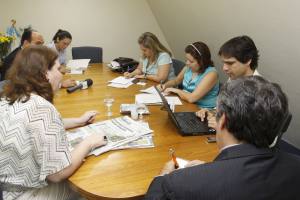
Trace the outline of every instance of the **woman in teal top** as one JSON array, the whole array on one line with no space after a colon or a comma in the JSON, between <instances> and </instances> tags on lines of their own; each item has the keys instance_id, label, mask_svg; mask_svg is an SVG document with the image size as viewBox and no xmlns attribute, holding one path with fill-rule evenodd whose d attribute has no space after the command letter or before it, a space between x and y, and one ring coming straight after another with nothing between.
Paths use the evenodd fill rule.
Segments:
<instances>
[{"instance_id":1,"label":"woman in teal top","mask_svg":"<svg viewBox=\"0 0 300 200\"><path fill-rule=\"evenodd\" d=\"M219 85L218 74L216 70L213 66L209 49L205 43L201 42L196 42L189 45L185 48L186 65L174 80L169 81L163 85L159 85L159 88L166 93L174 93L178 95L183 99L191 103L196 103L199 107L206 108L210 109L216 107L216 100L218 93L219 89ZM183 89L178 89L174 87L182 83Z\"/></svg>"},{"instance_id":2,"label":"woman in teal top","mask_svg":"<svg viewBox=\"0 0 300 200\"><path fill-rule=\"evenodd\" d=\"M149 32L146 32L141 35L138 41L140 48L142 52L142 57L138 66L136 70L130 73L125 71L124 76L129 78L133 77L143 79L148 79L157 82L164 82L171 79L175 78L174 70L172 65L171 52L167 48L163 46L155 35Z\"/></svg>"}]
</instances>

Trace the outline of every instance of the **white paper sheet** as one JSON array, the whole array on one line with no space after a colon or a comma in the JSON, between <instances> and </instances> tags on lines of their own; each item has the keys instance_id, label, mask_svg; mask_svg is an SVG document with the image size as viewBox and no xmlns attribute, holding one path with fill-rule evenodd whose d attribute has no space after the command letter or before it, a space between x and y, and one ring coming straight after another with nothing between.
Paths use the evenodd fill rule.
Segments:
<instances>
[{"instance_id":1,"label":"white paper sheet","mask_svg":"<svg viewBox=\"0 0 300 200\"><path fill-rule=\"evenodd\" d=\"M136 78L125 78L124 76L120 76L108 82L112 83L126 85L130 83L132 83L132 81Z\"/></svg>"},{"instance_id":2,"label":"white paper sheet","mask_svg":"<svg viewBox=\"0 0 300 200\"><path fill-rule=\"evenodd\" d=\"M137 94L135 97L135 102L138 103L142 103L148 105L162 105L162 101L159 95L157 94ZM169 104L178 105L182 105L182 103L178 97L176 96L167 96L166 98Z\"/></svg>"},{"instance_id":3,"label":"white paper sheet","mask_svg":"<svg viewBox=\"0 0 300 200\"><path fill-rule=\"evenodd\" d=\"M72 70L83 70L87 69L88 65L90 61L90 59L76 59L72 60L69 60L67 64L66 63L67 68L68 68Z\"/></svg>"},{"instance_id":4,"label":"white paper sheet","mask_svg":"<svg viewBox=\"0 0 300 200\"><path fill-rule=\"evenodd\" d=\"M150 88L140 90L141 92L151 94L158 94L158 93L154 87L155 86L153 86L149 87Z\"/></svg>"},{"instance_id":5,"label":"white paper sheet","mask_svg":"<svg viewBox=\"0 0 300 200\"><path fill-rule=\"evenodd\" d=\"M112 83L108 84L108 86L118 88L127 88L133 84L134 83L130 82L126 84Z\"/></svg>"}]
</instances>

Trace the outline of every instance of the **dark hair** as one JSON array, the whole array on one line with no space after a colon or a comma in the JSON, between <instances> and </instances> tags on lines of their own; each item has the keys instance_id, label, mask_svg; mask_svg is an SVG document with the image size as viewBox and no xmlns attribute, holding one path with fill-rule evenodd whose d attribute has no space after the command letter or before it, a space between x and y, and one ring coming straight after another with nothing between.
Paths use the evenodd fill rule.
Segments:
<instances>
[{"instance_id":1,"label":"dark hair","mask_svg":"<svg viewBox=\"0 0 300 200\"><path fill-rule=\"evenodd\" d=\"M20 42L21 46L23 45L25 41L28 41L30 43L32 39L32 34L33 30L29 28L27 29L25 29L21 37L21 44Z\"/></svg>"},{"instance_id":2,"label":"dark hair","mask_svg":"<svg viewBox=\"0 0 300 200\"><path fill-rule=\"evenodd\" d=\"M250 60L251 60L250 66L252 70L256 69L258 65L259 54L254 42L253 41L249 36L240 36L233 38L228 41L222 45L220 49L218 54L221 56L227 57L227 58L231 57L235 57L238 61L245 64L246 63Z\"/></svg>"},{"instance_id":3,"label":"dark hair","mask_svg":"<svg viewBox=\"0 0 300 200\"><path fill-rule=\"evenodd\" d=\"M211 55L210 51L208 47L205 43L198 41L199 42L195 42L189 45L185 48L185 53L189 53L192 57L196 59L198 63L201 67L199 70L201 71L205 71L209 66L214 66L213 62L211 59Z\"/></svg>"},{"instance_id":4,"label":"dark hair","mask_svg":"<svg viewBox=\"0 0 300 200\"><path fill-rule=\"evenodd\" d=\"M14 61L12 66L8 72L7 78L9 81L5 86L3 91L0 96L5 98L12 104L16 101L21 101L26 102L29 98L31 93L35 93L44 98L50 102L53 102L53 90L51 85L46 77L47 71L52 69L58 56L54 51L44 46L38 46L34 45L21 50L16 57Z\"/></svg>"},{"instance_id":5,"label":"dark hair","mask_svg":"<svg viewBox=\"0 0 300 200\"><path fill-rule=\"evenodd\" d=\"M67 38L72 40L72 36L71 35L68 31L59 29L54 36L53 39L54 42L57 42L58 39L59 41L64 39Z\"/></svg>"},{"instance_id":6,"label":"dark hair","mask_svg":"<svg viewBox=\"0 0 300 200\"><path fill-rule=\"evenodd\" d=\"M259 76L250 76L236 79L226 83L222 88L218 96L217 111L216 117L218 121L222 115L225 114L226 120L226 129L238 140L252 144L258 147L268 147L274 140L278 133L277 132L278 128L286 115L288 111L288 101L286 96L278 84L270 82Z\"/></svg>"},{"instance_id":7,"label":"dark hair","mask_svg":"<svg viewBox=\"0 0 300 200\"><path fill-rule=\"evenodd\" d=\"M171 58L172 54L162 43L161 45L161 43L158 39L154 34L149 32L145 32L139 37L138 42L139 44L144 46L145 48L149 48L153 52L155 60L158 58L159 53L164 52L168 53L170 56Z\"/></svg>"}]
</instances>

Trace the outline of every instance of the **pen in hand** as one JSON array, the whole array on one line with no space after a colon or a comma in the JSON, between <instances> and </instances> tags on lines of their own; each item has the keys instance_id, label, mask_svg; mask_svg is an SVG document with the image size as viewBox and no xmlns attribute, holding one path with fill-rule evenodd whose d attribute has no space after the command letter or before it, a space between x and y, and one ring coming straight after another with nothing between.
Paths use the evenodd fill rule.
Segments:
<instances>
[{"instance_id":1,"label":"pen in hand","mask_svg":"<svg viewBox=\"0 0 300 200\"><path fill-rule=\"evenodd\" d=\"M175 154L175 150L171 148L170 147L169 152L170 154L173 162L174 164L174 168L177 169L179 168L179 165L176 158Z\"/></svg>"},{"instance_id":2,"label":"pen in hand","mask_svg":"<svg viewBox=\"0 0 300 200\"><path fill-rule=\"evenodd\" d=\"M161 92L163 92L165 89L163 82L163 80L161 80L160 83Z\"/></svg>"}]
</instances>

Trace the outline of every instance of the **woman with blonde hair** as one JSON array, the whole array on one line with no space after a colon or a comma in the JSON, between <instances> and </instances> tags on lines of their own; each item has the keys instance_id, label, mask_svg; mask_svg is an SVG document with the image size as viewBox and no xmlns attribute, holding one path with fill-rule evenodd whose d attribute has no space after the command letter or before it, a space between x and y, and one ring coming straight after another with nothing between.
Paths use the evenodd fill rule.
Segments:
<instances>
[{"instance_id":1,"label":"woman with blonde hair","mask_svg":"<svg viewBox=\"0 0 300 200\"><path fill-rule=\"evenodd\" d=\"M124 76L129 78L133 77L141 79L146 79L151 80L157 82L164 82L171 79L175 78L174 70L172 64L171 53L158 39L154 34L149 32L145 32L139 37L138 41L142 53L142 57L138 66L137 69L130 73L125 71Z\"/></svg>"}]
</instances>

